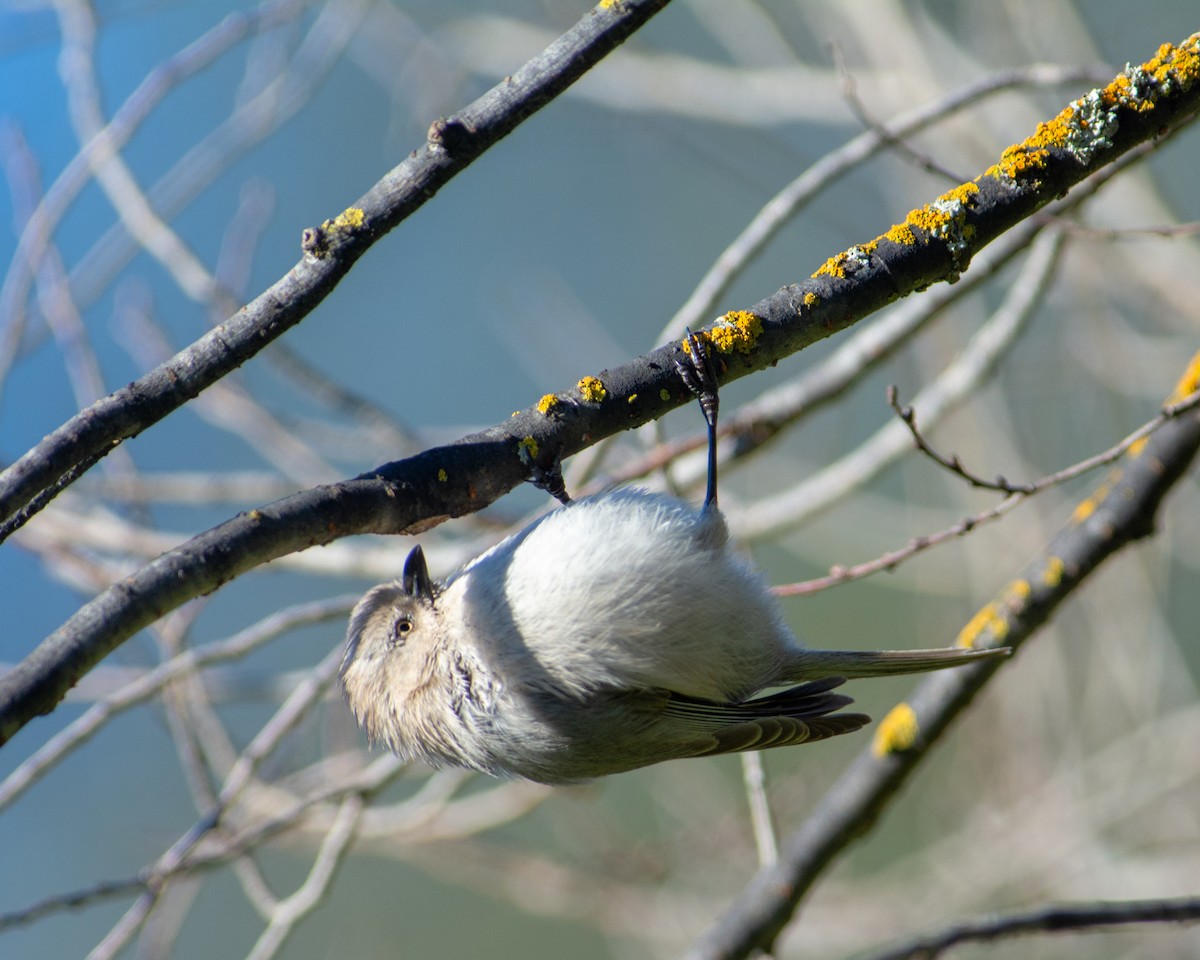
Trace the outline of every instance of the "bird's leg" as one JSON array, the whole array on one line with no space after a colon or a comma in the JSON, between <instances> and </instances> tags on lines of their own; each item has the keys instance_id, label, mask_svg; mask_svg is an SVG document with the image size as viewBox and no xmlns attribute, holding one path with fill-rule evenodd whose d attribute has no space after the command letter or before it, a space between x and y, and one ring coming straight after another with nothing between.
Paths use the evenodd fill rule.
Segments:
<instances>
[{"instance_id":1,"label":"bird's leg","mask_svg":"<svg viewBox=\"0 0 1200 960\"><path fill-rule=\"evenodd\" d=\"M708 441L708 466L706 494L704 504L704 509L715 509L717 505L717 423L719 404L717 377L715 366L710 355L708 342L687 329L685 340L688 349L675 360L676 368L685 385L697 397L707 425Z\"/></svg>"},{"instance_id":2,"label":"bird's leg","mask_svg":"<svg viewBox=\"0 0 1200 960\"><path fill-rule=\"evenodd\" d=\"M562 504L567 504L571 502L571 498L567 492L561 468L561 460L557 455L548 466L539 463L535 457L525 445L521 445L518 452L522 461L528 468L530 472L529 482L544 491L550 494Z\"/></svg>"}]
</instances>

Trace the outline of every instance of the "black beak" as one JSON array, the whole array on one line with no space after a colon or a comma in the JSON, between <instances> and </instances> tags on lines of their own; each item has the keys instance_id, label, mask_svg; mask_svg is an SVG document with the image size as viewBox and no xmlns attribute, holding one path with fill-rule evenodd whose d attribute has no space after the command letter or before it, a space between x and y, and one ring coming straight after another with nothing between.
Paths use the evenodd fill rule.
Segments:
<instances>
[{"instance_id":1,"label":"black beak","mask_svg":"<svg viewBox=\"0 0 1200 960\"><path fill-rule=\"evenodd\" d=\"M409 596L420 597L429 601L433 601L433 584L429 574L422 549L418 544L412 549L405 562L402 578L402 588Z\"/></svg>"}]
</instances>

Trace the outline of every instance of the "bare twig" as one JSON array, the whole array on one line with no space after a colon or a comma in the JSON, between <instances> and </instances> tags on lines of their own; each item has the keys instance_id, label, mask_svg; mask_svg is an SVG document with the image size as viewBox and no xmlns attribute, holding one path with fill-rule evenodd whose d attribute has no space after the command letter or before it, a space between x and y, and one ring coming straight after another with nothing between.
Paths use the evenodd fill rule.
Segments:
<instances>
[{"instance_id":1,"label":"bare twig","mask_svg":"<svg viewBox=\"0 0 1200 960\"><path fill-rule=\"evenodd\" d=\"M1031 496L1096 468L1113 463L1133 447L1171 420L1200 406L1200 390L1181 401L1164 406L1159 414L1109 449L1032 483L1014 489L999 503L936 532L915 537L902 547L860 564L833 567L827 576L797 583L774 586L772 590L779 597L804 596L893 569L919 553L970 533L979 526L1001 518ZM941 465L959 474L951 465L957 462L957 458L946 459L931 451L932 457ZM901 416L916 435L916 426L898 410ZM891 388L889 392L889 403L895 399ZM926 448L922 439L919 444L924 452ZM992 487L986 482L973 485Z\"/></svg>"},{"instance_id":2,"label":"bare twig","mask_svg":"<svg viewBox=\"0 0 1200 960\"><path fill-rule=\"evenodd\" d=\"M778 865L759 871L725 915L691 948L689 960L728 960L747 956L757 949L769 949L818 875L875 820L953 720L1001 666L990 663L931 676L919 685L904 707L919 734L909 746L899 748L884 738L859 755L825 797L804 825L783 843ZM1194 410L1164 425L1126 455L1103 486L1077 508L1069 521L1035 558L961 630L958 643L964 647L1003 644L1017 651L1100 564L1131 542L1150 533L1159 506L1200 450L1200 417ZM1195 390L1200 371L1199 355L1181 378L1169 402Z\"/></svg>"},{"instance_id":3,"label":"bare twig","mask_svg":"<svg viewBox=\"0 0 1200 960\"><path fill-rule=\"evenodd\" d=\"M1156 416L1119 442L1108 449L1033 482L1022 484L1013 483L1002 477L989 481L967 469L957 455L946 456L939 453L929 444L918 428L914 408L899 404L897 387L888 387L887 399L889 404L909 430L917 448L935 463L968 482L971 486L1009 494L1033 495L1117 460L1128 450L1170 420L1200 405L1200 391L1177 402L1166 404Z\"/></svg>"},{"instance_id":4,"label":"bare twig","mask_svg":"<svg viewBox=\"0 0 1200 960\"><path fill-rule=\"evenodd\" d=\"M267 960L276 954L299 921L319 905L355 834L364 801L361 795L353 794L343 800L334 824L327 834L305 882L295 893L280 902L275 909L269 923L247 956L247 960Z\"/></svg>"},{"instance_id":5,"label":"bare twig","mask_svg":"<svg viewBox=\"0 0 1200 960\"><path fill-rule=\"evenodd\" d=\"M1200 897L1190 896L1178 898L1071 904L1052 904L1024 911L982 917L952 924L940 931L916 937L882 951L866 955L865 960L934 960L948 950L961 944L993 941L1040 933L1085 932L1133 924L1195 923L1200 920Z\"/></svg>"}]
</instances>

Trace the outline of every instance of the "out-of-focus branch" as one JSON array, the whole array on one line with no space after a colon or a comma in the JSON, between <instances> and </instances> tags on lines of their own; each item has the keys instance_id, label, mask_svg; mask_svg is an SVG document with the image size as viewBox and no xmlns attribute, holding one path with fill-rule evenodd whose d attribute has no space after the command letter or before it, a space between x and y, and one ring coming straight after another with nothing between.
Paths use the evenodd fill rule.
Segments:
<instances>
[{"instance_id":1,"label":"out-of-focus branch","mask_svg":"<svg viewBox=\"0 0 1200 960\"><path fill-rule=\"evenodd\" d=\"M1182 400L1164 407L1159 414L1109 449L1033 482L1020 485L996 505L959 521L948 528L913 538L907 545L869 561L849 567L837 566L827 576L798 583L772 587L775 595L790 597L809 595L830 587L850 582L884 571L890 571L917 554L953 539L964 536L981 525L1001 518L1030 496L1065 482L1093 469L1110 464L1167 422L1200 406L1200 391ZM930 452L938 464L948 467L952 461L935 454L921 438L921 450ZM917 437L915 423L906 421Z\"/></svg>"},{"instance_id":2,"label":"out-of-focus branch","mask_svg":"<svg viewBox=\"0 0 1200 960\"><path fill-rule=\"evenodd\" d=\"M901 743L889 736L896 726L882 721L871 749L861 753L824 797L806 823L782 845L779 864L758 872L728 911L689 951L688 960L730 960L751 955L756 950L770 948L815 880L846 847L870 827L944 731L1002 665L991 663L930 676L917 687L911 699L897 708L908 720L903 726L913 735ZM1103 485L1078 505L1069 521L1036 557L963 627L958 643L964 647L1005 645L1017 651L1099 565L1132 541L1151 534L1160 504L1200 450L1200 414L1194 410L1169 422L1127 452ZM1176 403L1200 388L1200 357L1195 356L1167 403Z\"/></svg>"},{"instance_id":3,"label":"out-of-focus branch","mask_svg":"<svg viewBox=\"0 0 1200 960\"><path fill-rule=\"evenodd\" d=\"M627 0L592 9L579 23L515 73L453 117L433 123L427 140L340 216L305 232L304 256L284 277L209 333L153 371L74 416L0 475L0 533L6 536L115 445L152 425L244 362L312 311L332 290L364 252L433 196L447 181L575 81L665 5L669 0Z\"/></svg>"},{"instance_id":4,"label":"out-of-focus branch","mask_svg":"<svg viewBox=\"0 0 1200 960\"><path fill-rule=\"evenodd\" d=\"M955 923L938 932L916 937L902 944L868 956L865 960L934 960L947 950L962 943L992 941L1039 933L1085 932L1133 924L1195 923L1200 920L1200 897L1190 896L1181 898L1074 904L1053 904L1022 912L984 917Z\"/></svg>"}]
</instances>

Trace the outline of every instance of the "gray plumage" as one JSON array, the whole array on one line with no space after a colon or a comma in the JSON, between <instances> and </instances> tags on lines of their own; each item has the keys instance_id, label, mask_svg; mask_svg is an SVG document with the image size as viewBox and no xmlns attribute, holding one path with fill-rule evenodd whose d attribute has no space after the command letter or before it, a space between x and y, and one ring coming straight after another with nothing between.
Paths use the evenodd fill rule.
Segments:
<instances>
[{"instance_id":1,"label":"gray plumage","mask_svg":"<svg viewBox=\"0 0 1200 960\"><path fill-rule=\"evenodd\" d=\"M628 489L570 503L546 515L466 565L442 586L431 582L419 547L412 551L402 580L377 586L365 595L352 614L341 678L351 706L369 735L402 756L550 783L585 780L670 759L811 742L859 729L869 718L857 713L835 713L852 700L830 691L846 678L912 672L953 666L998 652L960 650L854 652L809 650L797 643L759 571L729 545L725 520L714 504L699 508L664 494ZM767 687L801 684L771 696L749 699Z\"/></svg>"}]
</instances>

